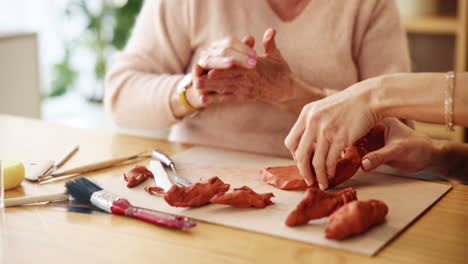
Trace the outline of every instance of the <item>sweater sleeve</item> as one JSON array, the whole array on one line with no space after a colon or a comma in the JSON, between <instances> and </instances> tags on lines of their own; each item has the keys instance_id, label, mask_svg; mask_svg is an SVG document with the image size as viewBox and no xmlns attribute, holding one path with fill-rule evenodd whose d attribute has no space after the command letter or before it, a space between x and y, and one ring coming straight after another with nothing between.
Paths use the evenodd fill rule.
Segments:
<instances>
[{"instance_id":1,"label":"sweater sleeve","mask_svg":"<svg viewBox=\"0 0 468 264\"><path fill-rule=\"evenodd\" d=\"M355 60L358 66L359 72L359 79L363 80L380 75L399 72L406 72L410 70L410 62L406 34L403 29L401 23L398 10L394 0L375 0L373 1L365 0L357 17L357 25L355 35L354 47Z\"/></svg>"},{"instance_id":2,"label":"sweater sleeve","mask_svg":"<svg viewBox=\"0 0 468 264\"><path fill-rule=\"evenodd\" d=\"M105 105L106 109L116 124L122 127L144 129L155 129L169 126L179 120L174 117L170 106L169 99L172 90L176 88L183 77L191 57L191 48L189 26L189 12L188 1L178 0L146 0L137 20L130 39L124 51L116 55L114 66L108 73L106 77L106 86Z\"/></svg>"}]
</instances>

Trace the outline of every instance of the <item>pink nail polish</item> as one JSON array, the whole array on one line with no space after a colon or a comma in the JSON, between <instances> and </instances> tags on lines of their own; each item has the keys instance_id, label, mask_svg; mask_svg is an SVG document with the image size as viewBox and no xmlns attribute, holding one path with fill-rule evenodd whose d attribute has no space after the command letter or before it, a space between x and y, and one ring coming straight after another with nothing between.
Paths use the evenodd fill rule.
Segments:
<instances>
[{"instance_id":1,"label":"pink nail polish","mask_svg":"<svg viewBox=\"0 0 468 264\"><path fill-rule=\"evenodd\" d=\"M232 62L232 58L224 58L224 63L227 64L231 64Z\"/></svg>"},{"instance_id":2,"label":"pink nail polish","mask_svg":"<svg viewBox=\"0 0 468 264\"><path fill-rule=\"evenodd\" d=\"M247 63L252 66L255 66L256 64L256 60L251 58L249 59L248 59Z\"/></svg>"},{"instance_id":3,"label":"pink nail polish","mask_svg":"<svg viewBox=\"0 0 468 264\"><path fill-rule=\"evenodd\" d=\"M248 52L250 53L248 53L250 57L255 58L256 57L256 53L252 50L250 51Z\"/></svg>"}]
</instances>

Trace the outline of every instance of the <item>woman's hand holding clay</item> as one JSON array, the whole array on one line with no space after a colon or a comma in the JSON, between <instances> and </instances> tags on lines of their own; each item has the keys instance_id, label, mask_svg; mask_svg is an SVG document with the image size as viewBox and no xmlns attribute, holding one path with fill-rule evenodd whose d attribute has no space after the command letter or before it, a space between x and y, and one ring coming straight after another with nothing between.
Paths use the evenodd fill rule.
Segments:
<instances>
[{"instance_id":1,"label":"woman's hand holding clay","mask_svg":"<svg viewBox=\"0 0 468 264\"><path fill-rule=\"evenodd\" d=\"M323 99L309 104L304 107L298 119L289 134L285 140L285 144L292 154L297 163L300 172L310 186L317 180L322 190L328 188L329 182L335 175L336 164L344 148L351 146L357 140L366 134L378 122L378 118L369 106L368 100L369 96L368 94L369 90L365 88L366 83L358 83L352 87ZM314 167L317 179L312 178L311 165ZM378 82L378 79L370 79L369 82Z\"/></svg>"},{"instance_id":2,"label":"woman's hand holding clay","mask_svg":"<svg viewBox=\"0 0 468 264\"><path fill-rule=\"evenodd\" d=\"M387 118L378 123L384 126L385 130L385 146L378 150L369 153L363 157L362 166L365 171L369 171L383 164L385 164L403 171L411 173L420 171L426 168L432 163L431 159L435 152L436 147L431 139L427 136L419 133L410 128L395 118Z\"/></svg>"}]
</instances>

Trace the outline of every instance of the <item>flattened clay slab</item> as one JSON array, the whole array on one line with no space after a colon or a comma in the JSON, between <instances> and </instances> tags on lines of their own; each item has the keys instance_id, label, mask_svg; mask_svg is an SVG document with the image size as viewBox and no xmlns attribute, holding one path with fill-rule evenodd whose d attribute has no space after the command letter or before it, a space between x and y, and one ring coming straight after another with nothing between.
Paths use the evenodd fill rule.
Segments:
<instances>
[{"instance_id":1,"label":"flattened clay slab","mask_svg":"<svg viewBox=\"0 0 468 264\"><path fill-rule=\"evenodd\" d=\"M251 207L264 208L269 205L271 205L274 203L270 200L275 195L272 193L263 193L261 194L257 193L247 186L243 186L240 188L236 188L231 192L221 193L216 195L210 200L212 203L229 205L240 208L247 208Z\"/></svg>"},{"instance_id":2,"label":"flattened clay slab","mask_svg":"<svg viewBox=\"0 0 468 264\"><path fill-rule=\"evenodd\" d=\"M265 182L283 190L303 190L308 187L304 179L300 174L296 165L292 165L290 166L269 167L260 169L261 177ZM357 147L350 147L345 149L345 154L343 158L338 161L336 168L336 174L334 178L329 181L330 188L338 185L351 178L356 173L360 166L361 158ZM312 187L318 187L318 183L316 181ZM313 178L315 176L315 172L312 167Z\"/></svg>"},{"instance_id":3,"label":"flattened clay slab","mask_svg":"<svg viewBox=\"0 0 468 264\"><path fill-rule=\"evenodd\" d=\"M260 171L261 176L263 181L280 189L285 190L305 190L308 186L303 178L300 174L298 169L296 165L289 166L282 166L262 168Z\"/></svg>"}]
</instances>

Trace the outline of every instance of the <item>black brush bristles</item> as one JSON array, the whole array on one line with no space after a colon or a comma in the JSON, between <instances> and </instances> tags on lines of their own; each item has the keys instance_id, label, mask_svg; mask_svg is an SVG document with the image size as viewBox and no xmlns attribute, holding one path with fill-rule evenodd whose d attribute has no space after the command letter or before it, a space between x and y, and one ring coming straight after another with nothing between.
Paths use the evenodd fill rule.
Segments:
<instances>
[{"instance_id":1,"label":"black brush bristles","mask_svg":"<svg viewBox=\"0 0 468 264\"><path fill-rule=\"evenodd\" d=\"M100 191L104 189L102 188L88 179L83 177L80 177L66 182L65 184L68 194L69 194L75 199L79 201L84 203L91 204L90 199L94 192Z\"/></svg>"}]
</instances>

